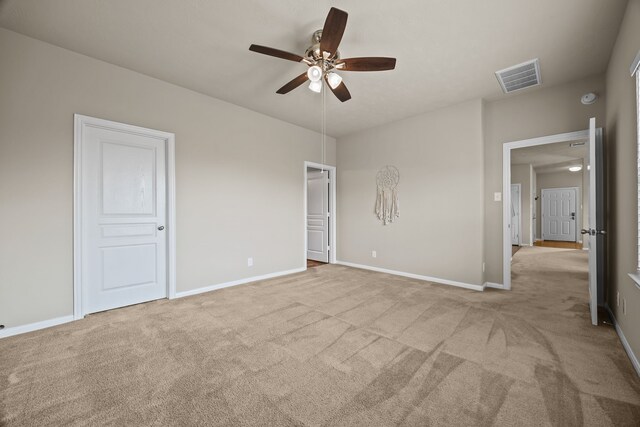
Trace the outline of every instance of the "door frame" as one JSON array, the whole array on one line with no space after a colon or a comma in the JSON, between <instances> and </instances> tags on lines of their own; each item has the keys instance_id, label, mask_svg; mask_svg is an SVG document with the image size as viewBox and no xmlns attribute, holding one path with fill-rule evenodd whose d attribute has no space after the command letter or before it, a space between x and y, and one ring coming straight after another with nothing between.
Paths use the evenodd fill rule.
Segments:
<instances>
[{"instance_id":1,"label":"door frame","mask_svg":"<svg viewBox=\"0 0 640 427\"><path fill-rule=\"evenodd\" d=\"M580 187L555 187L551 188L545 188L541 189L541 197L542 201L541 206L541 240L544 241L544 206L545 204L543 195L545 191L562 190L573 190L575 195L576 211L576 219L574 220L575 232L575 238L574 243L579 243L580 242L579 238L581 226L578 225L581 224L582 212L581 205L582 201L580 195Z\"/></svg>"},{"instance_id":2,"label":"door frame","mask_svg":"<svg viewBox=\"0 0 640 427\"><path fill-rule=\"evenodd\" d=\"M510 225L511 179L511 150L527 147L566 142L589 140L589 129L585 130L521 140L503 143L503 185L502 189L503 197L503 224L502 228L503 234L503 284L502 289L511 290L511 257L512 257Z\"/></svg>"},{"instance_id":3,"label":"door frame","mask_svg":"<svg viewBox=\"0 0 640 427\"><path fill-rule=\"evenodd\" d=\"M329 212L330 216L329 221L329 255L328 259L330 264L335 264L337 261L337 253L336 210L336 167L319 163L304 161L303 180L303 234L304 238L303 257L303 268L307 270L307 247L308 243L307 230L307 180L308 176L307 171L308 168L323 169L329 172Z\"/></svg>"},{"instance_id":4,"label":"door frame","mask_svg":"<svg viewBox=\"0 0 640 427\"><path fill-rule=\"evenodd\" d=\"M167 297L172 300L176 295L176 220L175 197L175 134L97 118L78 114L74 114L74 172L73 187L74 195L73 218L73 316L75 320L83 318L85 314L82 304L83 275L82 234L83 225L82 198L82 166L83 130L87 127L95 127L151 137L165 141L166 151L166 205L167 267Z\"/></svg>"},{"instance_id":5,"label":"door frame","mask_svg":"<svg viewBox=\"0 0 640 427\"><path fill-rule=\"evenodd\" d=\"M522 191L522 187L521 183L512 183L510 187L510 189L514 186L518 187L519 201L519 205L518 226L518 246L522 246ZM512 243L512 247L513 245L513 241L511 241ZM510 195L511 197L511 192Z\"/></svg>"}]
</instances>

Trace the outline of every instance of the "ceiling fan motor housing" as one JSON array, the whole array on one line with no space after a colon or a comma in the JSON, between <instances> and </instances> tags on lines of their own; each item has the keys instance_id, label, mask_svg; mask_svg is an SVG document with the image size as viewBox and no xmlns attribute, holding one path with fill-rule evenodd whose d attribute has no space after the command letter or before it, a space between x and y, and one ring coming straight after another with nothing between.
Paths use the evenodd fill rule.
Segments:
<instances>
[{"instance_id":1,"label":"ceiling fan motor housing","mask_svg":"<svg viewBox=\"0 0 640 427\"><path fill-rule=\"evenodd\" d=\"M336 50L335 54L326 60L324 60L322 64L318 63L320 61L324 59L320 48L320 43L322 36L322 29L316 31L312 34L311 39L312 45L308 47L305 52L305 56L311 61L320 65L324 69L333 68L333 62L340 59L340 52ZM325 64L326 61L330 64ZM331 64L331 67L326 66Z\"/></svg>"}]
</instances>

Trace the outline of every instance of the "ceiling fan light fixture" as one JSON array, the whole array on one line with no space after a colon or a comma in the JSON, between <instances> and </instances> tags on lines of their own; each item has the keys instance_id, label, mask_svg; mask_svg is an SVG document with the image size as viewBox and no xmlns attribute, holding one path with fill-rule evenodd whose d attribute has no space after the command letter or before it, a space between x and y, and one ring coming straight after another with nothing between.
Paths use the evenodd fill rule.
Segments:
<instances>
[{"instance_id":1,"label":"ceiling fan light fixture","mask_svg":"<svg viewBox=\"0 0 640 427\"><path fill-rule=\"evenodd\" d=\"M309 85L309 89L313 91L313 92L320 93L322 89L322 82L320 81L311 81Z\"/></svg>"},{"instance_id":2,"label":"ceiling fan light fixture","mask_svg":"<svg viewBox=\"0 0 640 427\"><path fill-rule=\"evenodd\" d=\"M327 79L328 83L332 89L336 89L341 83L342 81L342 77L336 73L332 72L331 72L327 75Z\"/></svg>"},{"instance_id":3,"label":"ceiling fan light fixture","mask_svg":"<svg viewBox=\"0 0 640 427\"><path fill-rule=\"evenodd\" d=\"M315 65L308 68L307 75L308 79L312 82L319 82L322 77L323 73L322 69L319 66Z\"/></svg>"}]
</instances>

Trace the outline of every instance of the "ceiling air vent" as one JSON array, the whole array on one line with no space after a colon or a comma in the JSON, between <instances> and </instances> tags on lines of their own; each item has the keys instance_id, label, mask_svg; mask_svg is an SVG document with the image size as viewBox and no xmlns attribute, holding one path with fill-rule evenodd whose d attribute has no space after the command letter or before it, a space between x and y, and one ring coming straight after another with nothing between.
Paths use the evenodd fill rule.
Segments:
<instances>
[{"instance_id":1,"label":"ceiling air vent","mask_svg":"<svg viewBox=\"0 0 640 427\"><path fill-rule=\"evenodd\" d=\"M529 87L541 84L540 68L538 59L534 59L496 72L496 76L504 92L509 93Z\"/></svg>"}]
</instances>

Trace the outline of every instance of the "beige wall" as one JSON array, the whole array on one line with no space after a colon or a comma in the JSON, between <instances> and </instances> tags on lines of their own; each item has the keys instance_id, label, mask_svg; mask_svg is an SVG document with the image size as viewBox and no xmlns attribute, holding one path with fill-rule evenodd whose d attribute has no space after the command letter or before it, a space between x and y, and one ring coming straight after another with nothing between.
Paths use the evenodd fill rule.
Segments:
<instances>
[{"instance_id":1,"label":"beige wall","mask_svg":"<svg viewBox=\"0 0 640 427\"><path fill-rule=\"evenodd\" d=\"M485 213L485 233L484 246L486 265L486 281L502 284L502 203L493 201L494 192L502 192L502 145L507 142L587 129L589 117L595 117L600 126L604 125L605 97L605 86L603 76L596 76L567 84L546 88L507 97L485 103L484 119L485 137L484 153L485 185L484 191ZM597 92L601 98L593 105L585 106L580 103L580 96L587 92Z\"/></svg>"},{"instance_id":2,"label":"beige wall","mask_svg":"<svg viewBox=\"0 0 640 427\"><path fill-rule=\"evenodd\" d=\"M72 314L72 272L73 114L78 113L176 133L177 233L177 289L183 291L253 276L303 267L304 239L303 204L303 161L320 161L320 136L316 133L161 81L4 30L0 29L0 219L3 232L0 241L0 323L10 327ZM335 163L335 140L329 138L329 163ZM254 257L254 267L247 267L247 257Z\"/></svg>"},{"instance_id":3,"label":"beige wall","mask_svg":"<svg viewBox=\"0 0 640 427\"><path fill-rule=\"evenodd\" d=\"M521 184L521 232L520 245L531 245L531 228L532 212L531 199L532 169L531 165L511 165L511 184Z\"/></svg>"},{"instance_id":4,"label":"beige wall","mask_svg":"<svg viewBox=\"0 0 640 427\"><path fill-rule=\"evenodd\" d=\"M339 139L337 144L338 174L338 259L344 261L472 284L482 284L483 191L482 102L477 100L382 126ZM400 171L399 195L400 217L396 222L385 226L373 215L376 195L376 172L386 165L395 165ZM377 251L377 258L372 258L371 250Z\"/></svg>"},{"instance_id":5,"label":"beige wall","mask_svg":"<svg viewBox=\"0 0 640 427\"><path fill-rule=\"evenodd\" d=\"M578 218L576 226L577 228L576 233L577 241L582 241L582 236L579 231L582 227L584 209L583 176L582 172L568 172L540 173L537 174L537 183L536 194L541 197L538 199L536 217L536 235L542 240L542 231L541 227L542 221L542 189L547 189L569 187L578 187L577 201L576 201L578 209L575 216Z\"/></svg>"},{"instance_id":6,"label":"beige wall","mask_svg":"<svg viewBox=\"0 0 640 427\"><path fill-rule=\"evenodd\" d=\"M640 0L631 0L628 4L625 16L606 74L607 101L607 112L605 146L605 156L608 163L608 204L609 212L607 225L608 235L608 292L607 301L635 354L640 357L640 291L626 275L637 270L637 160L637 124L635 98L635 80L630 77L629 68L635 56L640 49ZM627 301L626 315L622 313L622 309L616 305L616 292Z\"/></svg>"}]
</instances>

